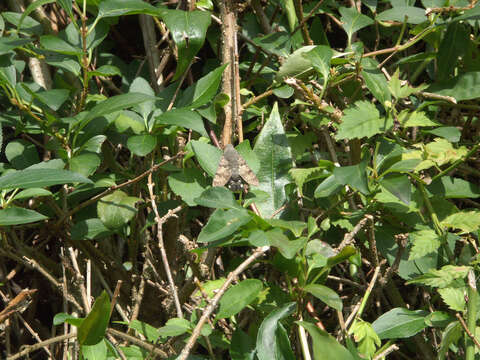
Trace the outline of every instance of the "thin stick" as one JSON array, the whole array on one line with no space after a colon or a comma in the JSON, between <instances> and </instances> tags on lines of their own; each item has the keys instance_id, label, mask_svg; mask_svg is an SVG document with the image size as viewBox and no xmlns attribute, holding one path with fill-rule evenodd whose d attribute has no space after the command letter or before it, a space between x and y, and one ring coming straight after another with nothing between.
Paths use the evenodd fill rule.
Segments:
<instances>
[{"instance_id":1,"label":"thin stick","mask_svg":"<svg viewBox=\"0 0 480 360\"><path fill-rule=\"evenodd\" d=\"M159 349L153 345L149 343L143 341L135 337L111 328L107 328L107 333L115 337L118 337L122 339L132 343L148 351L152 352L156 355L160 356L162 358L167 358L168 356L165 352ZM9 360L11 359L6 359Z\"/></svg>"},{"instance_id":2,"label":"thin stick","mask_svg":"<svg viewBox=\"0 0 480 360\"><path fill-rule=\"evenodd\" d=\"M170 209L166 215L160 218L157 207L153 190L154 185L152 179L151 173L148 177L148 188L150 196L150 200L155 216L155 220L157 224L157 234L158 246L161 254L162 260L167 277L172 293L178 317L183 319L183 314L176 287L172 277L171 270L169 265L164 243L163 238L163 225L169 218L174 216L178 212L182 209L181 205L174 209Z\"/></svg>"},{"instance_id":3,"label":"thin stick","mask_svg":"<svg viewBox=\"0 0 480 360\"><path fill-rule=\"evenodd\" d=\"M218 291L209 304L205 309L194 330L193 330L192 334L177 360L186 360L197 339L200 335L200 331L207 320L218 304L218 302L232 282L237 277L253 262L269 250L270 246L268 246L258 248L242 263L233 271L229 274L226 280L222 286Z\"/></svg>"},{"instance_id":4,"label":"thin stick","mask_svg":"<svg viewBox=\"0 0 480 360\"><path fill-rule=\"evenodd\" d=\"M49 345L69 339L74 337L78 334L74 333L71 333L59 336L49 339L33 345L25 345L25 348L21 351L16 354L10 356L5 360L14 360L19 359L28 354L43 347L49 346Z\"/></svg>"},{"instance_id":5,"label":"thin stick","mask_svg":"<svg viewBox=\"0 0 480 360\"><path fill-rule=\"evenodd\" d=\"M456 316L460 323L463 328L469 337L470 337L477 347L478 348L480 349L480 343L470 331L462 316L458 313L456 313Z\"/></svg>"}]
</instances>

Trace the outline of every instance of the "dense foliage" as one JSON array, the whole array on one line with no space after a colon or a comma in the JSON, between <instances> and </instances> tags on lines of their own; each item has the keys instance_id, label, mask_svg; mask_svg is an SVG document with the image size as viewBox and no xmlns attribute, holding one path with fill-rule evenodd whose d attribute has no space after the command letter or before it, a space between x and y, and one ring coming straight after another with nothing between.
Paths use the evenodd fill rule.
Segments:
<instances>
[{"instance_id":1,"label":"dense foliage","mask_svg":"<svg viewBox=\"0 0 480 360\"><path fill-rule=\"evenodd\" d=\"M480 224L480 159L478 150L480 135L480 5L466 0L404 0L376 1L286 0L145 2L141 0L40 0L28 2L11 0L0 3L0 296L5 306L0 313L0 358L65 359L261 359L480 359L477 282ZM211 185L221 158L223 145L232 143L259 180L242 193Z\"/></svg>"}]
</instances>

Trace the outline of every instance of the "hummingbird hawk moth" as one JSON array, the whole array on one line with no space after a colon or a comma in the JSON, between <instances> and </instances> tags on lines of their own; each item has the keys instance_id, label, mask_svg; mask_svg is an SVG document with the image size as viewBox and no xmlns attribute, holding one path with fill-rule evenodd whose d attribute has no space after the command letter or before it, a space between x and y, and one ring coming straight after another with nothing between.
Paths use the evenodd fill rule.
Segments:
<instances>
[{"instance_id":1,"label":"hummingbird hawk moth","mask_svg":"<svg viewBox=\"0 0 480 360\"><path fill-rule=\"evenodd\" d=\"M224 153L220 160L213 182L212 186L225 186L233 191L240 191L244 190L246 184L255 186L259 185L259 181L254 173L247 164L246 162L235 149L231 144L227 144L224 150Z\"/></svg>"}]
</instances>

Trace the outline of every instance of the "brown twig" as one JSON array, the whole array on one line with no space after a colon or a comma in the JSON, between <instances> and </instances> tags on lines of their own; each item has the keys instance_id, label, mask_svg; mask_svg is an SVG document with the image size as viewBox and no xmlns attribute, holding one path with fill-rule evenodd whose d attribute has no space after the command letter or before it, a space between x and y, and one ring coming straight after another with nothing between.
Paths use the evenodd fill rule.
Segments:
<instances>
[{"instance_id":1,"label":"brown twig","mask_svg":"<svg viewBox=\"0 0 480 360\"><path fill-rule=\"evenodd\" d=\"M233 271L228 275L226 280L222 286L213 298L205 309L202 315L193 331L191 336L182 351L177 360L186 360L191 350L197 339L200 335L200 331L207 320L218 304L219 301L227 289L234 280L237 277L253 262L258 258L265 254L269 249L268 245L264 247L258 248L243 262Z\"/></svg>"},{"instance_id":2,"label":"brown twig","mask_svg":"<svg viewBox=\"0 0 480 360\"><path fill-rule=\"evenodd\" d=\"M110 334L115 337L118 337L124 340L132 343L146 350L151 352L156 355L161 357L162 358L167 358L168 356L165 352L157 348L156 346L149 343L143 341L135 337L111 328L107 328L107 333Z\"/></svg>"},{"instance_id":3,"label":"brown twig","mask_svg":"<svg viewBox=\"0 0 480 360\"><path fill-rule=\"evenodd\" d=\"M344 235L344 238L337 248L338 251L342 250L345 247L350 244L354 242L354 238L357 233L364 227L369 218L367 217L370 215L366 215L357 223L352 231Z\"/></svg>"},{"instance_id":4,"label":"brown twig","mask_svg":"<svg viewBox=\"0 0 480 360\"><path fill-rule=\"evenodd\" d=\"M76 337L76 333L73 332L71 333L55 337L41 342L33 345L25 345L23 350L13 355L6 358L6 360L14 360L22 358L22 357L27 355L32 352L46 346L72 338Z\"/></svg>"},{"instance_id":5,"label":"brown twig","mask_svg":"<svg viewBox=\"0 0 480 360\"><path fill-rule=\"evenodd\" d=\"M475 343L476 347L480 349L480 343L468 328L468 327L460 313L456 313L456 316L464 330L474 343Z\"/></svg>"}]
</instances>

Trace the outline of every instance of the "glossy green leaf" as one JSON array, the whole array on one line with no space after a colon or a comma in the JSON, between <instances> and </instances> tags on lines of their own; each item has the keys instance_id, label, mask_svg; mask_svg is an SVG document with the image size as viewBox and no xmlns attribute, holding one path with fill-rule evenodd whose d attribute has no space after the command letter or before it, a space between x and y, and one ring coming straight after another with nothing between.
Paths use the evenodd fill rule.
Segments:
<instances>
[{"instance_id":1,"label":"glossy green leaf","mask_svg":"<svg viewBox=\"0 0 480 360\"><path fill-rule=\"evenodd\" d=\"M195 204L207 207L215 208L232 209L242 209L242 205L239 205L231 191L224 187L212 187L202 192L199 197L195 198L194 201Z\"/></svg>"},{"instance_id":2,"label":"glossy green leaf","mask_svg":"<svg viewBox=\"0 0 480 360\"><path fill-rule=\"evenodd\" d=\"M464 73L444 82L438 82L434 83L428 87L426 91L434 93L445 96L450 96L456 99L457 103L459 101L476 99L480 97L480 71L475 72L470 72Z\"/></svg>"},{"instance_id":3,"label":"glossy green leaf","mask_svg":"<svg viewBox=\"0 0 480 360\"><path fill-rule=\"evenodd\" d=\"M342 301L339 295L333 290L326 286L319 284L308 284L302 289L307 292L308 292L314 296L319 299L332 308L342 312L343 305Z\"/></svg>"},{"instance_id":4,"label":"glossy green leaf","mask_svg":"<svg viewBox=\"0 0 480 360\"><path fill-rule=\"evenodd\" d=\"M0 55L2 55L6 54L14 49L15 49L29 43L33 41L33 39L24 39L5 37L1 37L0 40Z\"/></svg>"},{"instance_id":5,"label":"glossy green leaf","mask_svg":"<svg viewBox=\"0 0 480 360\"><path fill-rule=\"evenodd\" d=\"M49 169L27 169L19 171L13 172L0 177L0 189L27 188L45 187L55 185L70 183L92 183L92 181L81 175L67 170Z\"/></svg>"},{"instance_id":6,"label":"glossy green leaf","mask_svg":"<svg viewBox=\"0 0 480 360\"><path fill-rule=\"evenodd\" d=\"M174 76L173 81L177 80L187 69L190 63L199 50L204 44L206 33L211 21L210 13L201 11L166 10L162 8L162 18L166 25L171 32L174 41L178 48L178 62L176 72Z\"/></svg>"},{"instance_id":7,"label":"glossy green leaf","mask_svg":"<svg viewBox=\"0 0 480 360\"><path fill-rule=\"evenodd\" d=\"M378 67L379 63L373 59L367 57L362 59L362 71L361 73L367 87L371 92L376 99L384 106L387 101L391 103L391 96L385 76L382 72Z\"/></svg>"},{"instance_id":8,"label":"glossy green leaf","mask_svg":"<svg viewBox=\"0 0 480 360\"><path fill-rule=\"evenodd\" d=\"M395 196L401 201L408 206L410 203L412 191L412 186L410 180L407 175L401 174L390 175L382 178L379 182L383 187Z\"/></svg>"},{"instance_id":9,"label":"glossy green leaf","mask_svg":"<svg viewBox=\"0 0 480 360\"><path fill-rule=\"evenodd\" d=\"M473 183L467 181L460 178L456 178L449 176L444 176L432 182L427 188L429 192L435 196L440 196L448 199L451 198L476 198L480 197L480 187Z\"/></svg>"},{"instance_id":10,"label":"glossy green leaf","mask_svg":"<svg viewBox=\"0 0 480 360\"><path fill-rule=\"evenodd\" d=\"M8 160L14 168L21 170L39 162L40 161L37 150L34 144L22 139L9 142L5 148L5 155Z\"/></svg>"},{"instance_id":11,"label":"glossy green leaf","mask_svg":"<svg viewBox=\"0 0 480 360\"><path fill-rule=\"evenodd\" d=\"M199 162L201 167L206 171L208 175L214 177L217 170L218 165L222 155L222 151L212 145L202 142L195 140L191 142L193 151Z\"/></svg>"},{"instance_id":12,"label":"glossy green leaf","mask_svg":"<svg viewBox=\"0 0 480 360\"><path fill-rule=\"evenodd\" d=\"M130 221L137 212L135 206L137 202L141 201L141 199L135 197L131 197L121 190L117 190L111 194L104 197L97 203L97 210L98 216L106 227L113 230L121 227Z\"/></svg>"},{"instance_id":13,"label":"glossy green leaf","mask_svg":"<svg viewBox=\"0 0 480 360\"><path fill-rule=\"evenodd\" d=\"M302 74L306 74L311 72L313 68L310 59L304 56L307 53L316 47L312 45L308 45L300 48L296 50L290 55L286 59L282 64L279 69L276 75L276 81L282 82L284 78L289 77L302 77Z\"/></svg>"},{"instance_id":14,"label":"glossy green leaf","mask_svg":"<svg viewBox=\"0 0 480 360\"><path fill-rule=\"evenodd\" d=\"M157 137L149 134L145 134L143 135L135 135L128 138L127 142L127 146L130 151L135 155L143 157L151 153L155 148L157 144Z\"/></svg>"},{"instance_id":15,"label":"glossy green leaf","mask_svg":"<svg viewBox=\"0 0 480 360\"><path fill-rule=\"evenodd\" d=\"M411 24L419 24L427 20L425 13L425 9L420 8L411 6L398 6L384 11L377 15L376 19L380 21L388 21L405 22Z\"/></svg>"},{"instance_id":16,"label":"glossy green leaf","mask_svg":"<svg viewBox=\"0 0 480 360\"><path fill-rule=\"evenodd\" d=\"M347 34L349 44L351 43L352 35L356 32L363 28L369 26L375 22L369 17L358 12L355 8L351 7L351 8L340 7L339 11L341 15L341 20L343 24L344 29Z\"/></svg>"},{"instance_id":17,"label":"glossy green leaf","mask_svg":"<svg viewBox=\"0 0 480 360\"><path fill-rule=\"evenodd\" d=\"M168 176L168 182L169 186L176 195L181 197L189 206L197 206L195 199L200 196L204 192L207 185L205 177L202 172L198 169L194 168L184 168L181 172L173 173Z\"/></svg>"},{"instance_id":18,"label":"glossy green leaf","mask_svg":"<svg viewBox=\"0 0 480 360\"><path fill-rule=\"evenodd\" d=\"M197 108L201 106L206 104L212 100L216 94L218 90L223 73L227 65L222 65L197 81L195 84L186 89L178 103L176 107L185 107L191 109Z\"/></svg>"},{"instance_id":19,"label":"glossy green leaf","mask_svg":"<svg viewBox=\"0 0 480 360\"><path fill-rule=\"evenodd\" d=\"M422 130L423 133L427 133L435 135L444 138L453 143L457 143L460 139L461 138L461 134L460 130L456 127L450 126L444 126L442 127L438 127L434 129L430 130Z\"/></svg>"},{"instance_id":20,"label":"glossy green leaf","mask_svg":"<svg viewBox=\"0 0 480 360\"><path fill-rule=\"evenodd\" d=\"M103 338L110 319L110 302L108 294L104 290L101 295L96 300L90 312L78 329L78 333L77 338L80 345L94 345L100 342Z\"/></svg>"},{"instance_id":21,"label":"glossy green leaf","mask_svg":"<svg viewBox=\"0 0 480 360\"><path fill-rule=\"evenodd\" d=\"M84 220L75 223L71 229L71 236L72 240L90 240L102 238L106 237L114 233L111 230L107 228L99 218L93 218Z\"/></svg>"},{"instance_id":22,"label":"glossy green leaf","mask_svg":"<svg viewBox=\"0 0 480 360\"><path fill-rule=\"evenodd\" d=\"M161 124L176 125L182 127L191 129L196 131L203 136L208 137L201 116L196 112L191 110L183 109L173 109L175 110L168 111L160 115L155 118L155 127Z\"/></svg>"},{"instance_id":23,"label":"glossy green leaf","mask_svg":"<svg viewBox=\"0 0 480 360\"><path fill-rule=\"evenodd\" d=\"M215 319L221 319L230 317L235 315L238 313L255 300L263 288L263 285L261 281L256 279L247 279L240 282L227 290L220 300L219 305L219 309Z\"/></svg>"},{"instance_id":24,"label":"glossy green leaf","mask_svg":"<svg viewBox=\"0 0 480 360\"><path fill-rule=\"evenodd\" d=\"M40 221L47 219L47 217L33 210L16 207L9 207L4 209L0 209L0 226L4 226L25 224Z\"/></svg>"},{"instance_id":25,"label":"glossy green leaf","mask_svg":"<svg viewBox=\"0 0 480 360\"><path fill-rule=\"evenodd\" d=\"M26 189L17 193L14 198L16 200L27 199L37 197L47 196L51 196L52 192L42 188L32 188L30 189Z\"/></svg>"},{"instance_id":26,"label":"glossy green leaf","mask_svg":"<svg viewBox=\"0 0 480 360\"><path fill-rule=\"evenodd\" d=\"M344 185L349 185L358 190L364 194L369 194L368 182L367 177L366 168L366 164L367 163L363 162L356 165L349 166L335 167L333 173L337 182Z\"/></svg>"},{"instance_id":27,"label":"glossy green leaf","mask_svg":"<svg viewBox=\"0 0 480 360\"><path fill-rule=\"evenodd\" d=\"M132 82L129 89L130 92L141 93L147 95L151 100L143 102L139 104L135 107L142 116L144 120L148 120L149 115L154 111L155 107L154 95L155 95L154 91L148 82L148 81L141 77L136 77Z\"/></svg>"},{"instance_id":28,"label":"glossy green leaf","mask_svg":"<svg viewBox=\"0 0 480 360\"><path fill-rule=\"evenodd\" d=\"M452 311L462 312L466 310L466 297L465 295L467 290L466 287L446 287L448 288L439 289L437 290L440 295L442 299L448 306Z\"/></svg>"},{"instance_id":29,"label":"glossy green leaf","mask_svg":"<svg viewBox=\"0 0 480 360\"><path fill-rule=\"evenodd\" d=\"M280 345L280 338L277 333L278 329L280 325L279 321L293 313L296 307L296 303L291 302L273 310L263 321L258 331L256 344L257 356L259 360L275 360L292 359L293 354L287 353L282 353Z\"/></svg>"},{"instance_id":30,"label":"glossy green leaf","mask_svg":"<svg viewBox=\"0 0 480 360\"><path fill-rule=\"evenodd\" d=\"M292 37L288 32L284 31L276 31L269 34L262 36L257 37L253 39L254 43L263 49L268 51L276 55L284 57L288 57L290 54Z\"/></svg>"},{"instance_id":31,"label":"glossy green leaf","mask_svg":"<svg viewBox=\"0 0 480 360\"><path fill-rule=\"evenodd\" d=\"M43 91L33 93L33 96L38 100L49 107L51 109L55 111L59 110L61 106L69 97L69 91L65 89L51 89L53 90Z\"/></svg>"},{"instance_id":32,"label":"glossy green leaf","mask_svg":"<svg viewBox=\"0 0 480 360\"><path fill-rule=\"evenodd\" d=\"M397 121L399 122L402 127L420 127L435 126L440 125L429 119L424 112L418 112L416 111L410 112L407 110L402 110L398 115Z\"/></svg>"},{"instance_id":33,"label":"glossy green leaf","mask_svg":"<svg viewBox=\"0 0 480 360\"><path fill-rule=\"evenodd\" d=\"M81 56L82 52L81 48L78 48L73 46L64 40L57 36L51 35L44 35L40 37L40 44L47 50L55 52L66 55L70 55Z\"/></svg>"},{"instance_id":34,"label":"glossy green leaf","mask_svg":"<svg viewBox=\"0 0 480 360\"><path fill-rule=\"evenodd\" d=\"M124 15L141 14L146 14L154 16L158 16L160 13L160 9L157 8L144 1L140 0L105 0L99 3L98 10L98 18L113 17Z\"/></svg>"},{"instance_id":35,"label":"glossy green leaf","mask_svg":"<svg viewBox=\"0 0 480 360\"><path fill-rule=\"evenodd\" d=\"M404 308L395 308L383 314L372 323L372 327L378 335L380 339L388 339L407 338L413 336L424 329L426 327L425 318L428 314L428 312L421 310L412 311Z\"/></svg>"},{"instance_id":36,"label":"glossy green leaf","mask_svg":"<svg viewBox=\"0 0 480 360\"><path fill-rule=\"evenodd\" d=\"M330 62L333 56L333 52L331 48L323 45L315 46L311 51L309 51L303 55L303 56L310 60L311 64L316 71L322 75L324 80L324 84L326 84L328 80L330 72Z\"/></svg>"},{"instance_id":37,"label":"glossy green leaf","mask_svg":"<svg viewBox=\"0 0 480 360\"><path fill-rule=\"evenodd\" d=\"M442 338L438 352L438 359L443 360L446 358L446 354L450 348L450 346L457 343L460 339L464 333L461 323L458 321L451 321L446 327L442 334Z\"/></svg>"},{"instance_id":38,"label":"glossy green leaf","mask_svg":"<svg viewBox=\"0 0 480 360\"><path fill-rule=\"evenodd\" d=\"M69 162L70 170L74 172L85 176L89 176L93 174L101 164L101 160L98 154L92 153L82 153L71 158Z\"/></svg>"},{"instance_id":39,"label":"glossy green leaf","mask_svg":"<svg viewBox=\"0 0 480 360\"><path fill-rule=\"evenodd\" d=\"M229 209L227 210L217 209L210 217L206 225L202 229L198 237L197 242L202 243L206 243L223 239L231 235L240 227L248 223L251 219L251 217L245 209Z\"/></svg>"},{"instance_id":40,"label":"glossy green leaf","mask_svg":"<svg viewBox=\"0 0 480 360\"><path fill-rule=\"evenodd\" d=\"M105 135L96 135L86 141L78 150L78 152L83 151L93 152L97 154L101 152L101 147L104 142L107 138Z\"/></svg>"},{"instance_id":41,"label":"glossy green leaf","mask_svg":"<svg viewBox=\"0 0 480 360\"><path fill-rule=\"evenodd\" d=\"M433 268L427 272L419 276L414 279L407 282L407 284L414 284L418 283L427 285L432 287L436 287L443 288L450 286L453 281L459 279L464 279L467 275L471 268L467 266L463 266L445 265L441 269L437 269Z\"/></svg>"},{"instance_id":42,"label":"glossy green leaf","mask_svg":"<svg viewBox=\"0 0 480 360\"><path fill-rule=\"evenodd\" d=\"M306 329L312 338L313 345L314 359L331 359L354 360L353 355L332 336L326 332L320 329L313 324L305 321L297 321L296 323Z\"/></svg>"},{"instance_id":43,"label":"glossy green leaf","mask_svg":"<svg viewBox=\"0 0 480 360\"><path fill-rule=\"evenodd\" d=\"M282 207L286 200L285 185L290 182L288 172L292 165L292 155L284 129L281 120L277 104L275 104L269 118L265 123L259 135L254 148L254 151L260 163L260 168L257 174L257 177L260 183L256 188L271 195L266 201L256 203L261 215L266 218L276 214L276 217L280 217L283 211L278 212L278 209Z\"/></svg>"}]
</instances>

